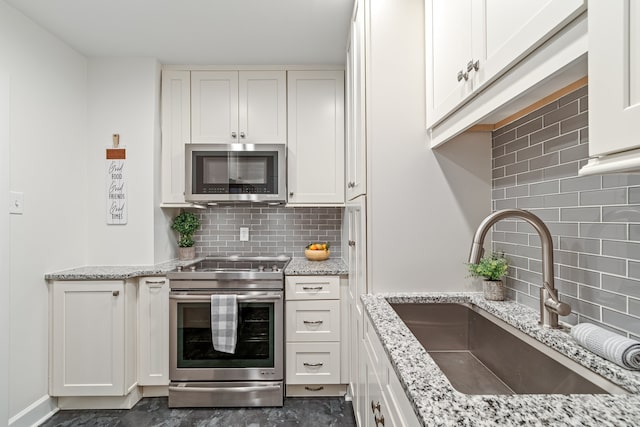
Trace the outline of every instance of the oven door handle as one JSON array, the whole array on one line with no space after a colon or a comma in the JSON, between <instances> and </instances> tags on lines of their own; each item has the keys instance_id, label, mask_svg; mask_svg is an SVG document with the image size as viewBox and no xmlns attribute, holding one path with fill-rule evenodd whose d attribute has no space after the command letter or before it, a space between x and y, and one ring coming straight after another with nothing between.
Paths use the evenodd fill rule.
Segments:
<instances>
[{"instance_id":1,"label":"oven door handle","mask_svg":"<svg viewBox=\"0 0 640 427\"><path fill-rule=\"evenodd\" d=\"M237 295L236 299L240 301L251 300L277 300L282 299L282 295L278 294L258 294L256 295ZM186 300L211 301L211 295L190 295L170 294L170 299L182 300Z\"/></svg>"},{"instance_id":2,"label":"oven door handle","mask_svg":"<svg viewBox=\"0 0 640 427\"><path fill-rule=\"evenodd\" d=\"M257 386L235 387L196 387L176 386L172 386L168 387L168 391L179 392L226 392L224 393L233 392L241 392L264 391L272 391L281 389L281 385L270 385L268 386Z\"/></svg>"}]
</instances>

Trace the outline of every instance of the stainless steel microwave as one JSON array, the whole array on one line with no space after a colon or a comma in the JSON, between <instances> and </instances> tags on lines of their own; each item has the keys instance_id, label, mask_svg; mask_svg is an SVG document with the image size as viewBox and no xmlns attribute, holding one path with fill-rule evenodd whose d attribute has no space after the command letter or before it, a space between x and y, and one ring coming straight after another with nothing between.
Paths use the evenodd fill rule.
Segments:
<instances>
[{"instance_id":1,"label":"stainless steel microwave","mask_svg":"<svg viewBox=\"0 0 640 427\"><path fill-rule=\"evenodd\" d=\"M186 178L185 200L191 202L221 202L244 201L281 203L286 201L286 148L284 144L185 144Z\"/></svg>"}]
</instances>

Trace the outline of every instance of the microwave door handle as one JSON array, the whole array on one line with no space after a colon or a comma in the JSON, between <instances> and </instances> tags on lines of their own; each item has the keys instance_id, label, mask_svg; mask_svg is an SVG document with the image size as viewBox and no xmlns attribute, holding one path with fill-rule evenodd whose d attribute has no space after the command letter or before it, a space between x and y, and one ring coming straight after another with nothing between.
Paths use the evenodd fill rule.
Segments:
<instances>
[{"instance_id":1,"label":"microwave door handle","mask_svg":"<svg viewBox=\"0 0 640 427\"><path fill-rule=\"evenodd\" d=\"M257 295L237 295L236 299L239 301L254 300L275 300L282 299L282 295L278 294L259 294ZM212 294L204 295L170 295L170 299L183 300L191 300L204 301L202 300L210 301Z\"/></svg>"}]
</instances>

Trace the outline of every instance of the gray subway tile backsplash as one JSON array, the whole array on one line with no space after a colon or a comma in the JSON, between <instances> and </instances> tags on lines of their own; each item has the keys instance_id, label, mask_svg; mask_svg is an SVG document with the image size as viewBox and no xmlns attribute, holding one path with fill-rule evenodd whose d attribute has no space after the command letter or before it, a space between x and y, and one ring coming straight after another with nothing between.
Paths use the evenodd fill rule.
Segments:
<instances>
[{"instance_id":1,"label":"gray subway tile backsplash","mask_svg":"<svg viewBox=\"0 0 640 427\"><path fill-rule=\"evenodd\" d=\"M606 205L627 204L627 188L619 188L617 189L612 189L589 191L580 192L580 205L585 206L600 205Z\"/></svg>"},{"instance_id":2,"label":"gray subway tile backsplash","mask_svg":"<svg viewBox=\"0 0 640 427\"><path fill-rule=\"evenodd\" d=\"M275 206L267 206L255 203L245 204L234 204L210 207L206 210L196 213L201 221L201 227L195 234L197 256L211 255L216 256L241 255L275 255L284 254L297 257L304 256L304 247L309 243L315 241L329 241L331 245L331 257L341 257L341 248L343 208L310 207L298 208ZM249 228L250 241L239 241L239 230L240 226Z\"/></svg>"},{"instance_id":3,"label":"gray subway tile backsplash","mask_svg":"<svg viewBox=\"0 0 640 427\"><path fill-rule=\"evenodd\" d=\"M640 336L640 174L618 174L578 177L578 170L588 159L588 98L586 85L494 132L493 140L494 176L493 206L497 209L517 206L531 211L545 221L553 236L556 284L561 299L573 305L574 313L561 319L572 324L589 321L626 336ZM538 309L538 290L541 285L541 257L540 238L527 222L509 220L495 224L494 250L503 250L510 263L507 284L509 297L533 308Z\"/></svg>"}]
</instances>

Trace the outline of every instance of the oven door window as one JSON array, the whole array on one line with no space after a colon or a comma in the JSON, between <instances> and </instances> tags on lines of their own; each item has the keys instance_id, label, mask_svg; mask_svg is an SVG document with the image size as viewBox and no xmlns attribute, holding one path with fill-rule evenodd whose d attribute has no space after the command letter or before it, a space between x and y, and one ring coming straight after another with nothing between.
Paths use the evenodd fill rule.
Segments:
<instances>
[{"instance_id":1,"label":"oven door window","mask_svg":"<svg viewBox=\"0 0 640 427\"><path fill-rule=\"evenodd\" d=\"M274 367L274 303L250 302L238 304L238 315L237 342L236 349L234 354L219 352L214 349L212 345L210 303L177 303L177 368L263 368Z\"/></svg>"}]
</instances>

